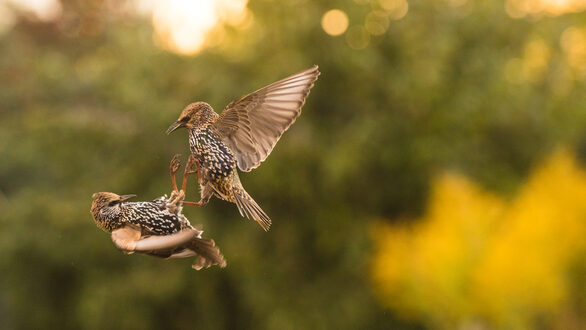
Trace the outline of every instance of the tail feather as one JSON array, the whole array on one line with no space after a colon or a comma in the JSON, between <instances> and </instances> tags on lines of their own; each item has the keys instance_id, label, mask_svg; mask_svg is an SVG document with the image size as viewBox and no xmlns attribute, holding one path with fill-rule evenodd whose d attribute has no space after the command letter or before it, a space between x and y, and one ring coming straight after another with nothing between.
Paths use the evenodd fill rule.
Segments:
<instances>
[{"instance_id":1,"label":"tail feather","mask_svg":"<svg viewBox=\"0 0 586 330\"><path fill-rule=\"evenodd\" d=\"M244 217L255 220L265 231L268 231L271 225L271 220L269 217L243 188L235 187L233 191L234 200L238 208L240 214Z\"/></svg>"},{"instance_id":2,"label":"tail feather","mask_svg":"<svg viewBox=\"0 0 586 330\"><path fill-rule=\"evenodd\" d=\"M215 243L213 239L196 238L190 242L188 248L193 251L197 254L196 258L192 266L195 270L199 270L203 268L207 268L213 265L217 265L222 268L226 267L226 262L224 257Z\"/></svg>"}]
</instances>

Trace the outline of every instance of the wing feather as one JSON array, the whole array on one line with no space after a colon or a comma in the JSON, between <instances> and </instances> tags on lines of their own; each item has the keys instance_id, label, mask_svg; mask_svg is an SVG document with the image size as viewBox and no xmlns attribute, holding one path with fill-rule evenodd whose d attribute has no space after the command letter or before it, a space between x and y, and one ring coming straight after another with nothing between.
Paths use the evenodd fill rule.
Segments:
<instances>
[{"instance_id":1,"label":"wing feather","mask_svg":"<svg viewBox=\"0 0 586 330\"><path fill-rule=\"evenodd\" d=\"M202 232L194 228L192 229L186 229L176 233L167 235L142 237L140 229L127 225L127 226L114 230L111 235L112 240L117 248L127 253L132 253L137 252L146 253L167 250L180 246L196 238L200 237Z\"/></svg>"},{"instance_id":2,"label":"wing feather","mask_svg":"<svg viewBox=\"0 0 586 330\"><path fill-rule=\"evenodd\" d=\"M281 136L295 121L300 114L306 98L318 77L320 73L316 65L308 69L264 87L229 104L213 124L225 142L235 154L239 168L243 171L249 171L259 166L268 156Z\"/></svg>"}]
</instances>

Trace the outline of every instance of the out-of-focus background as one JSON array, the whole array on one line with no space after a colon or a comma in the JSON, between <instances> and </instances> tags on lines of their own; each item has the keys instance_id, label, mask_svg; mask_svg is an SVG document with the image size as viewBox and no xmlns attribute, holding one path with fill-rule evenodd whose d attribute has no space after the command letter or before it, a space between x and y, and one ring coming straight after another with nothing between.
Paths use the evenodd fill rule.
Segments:
<instances>
[{"instance_id":1,"label":"out-of-focus background","mask_svg":"<svg viewBox=\"0 0 586 330\"><path fill-rule=\"evenodd\" d=\"M498 329L583 329L586 325L586 81L586 3L582 0L356 0L352 1L200 0L187 1L49 0L0 0L0 328L5 329ZM164 132L188 102L206 100L219 112L229 101L317 63L322 72L300 116L259 169L240 175L245 187L274 220L272 230L265 234L255 222L240 217L235 206L214 198L206 208L185 208L192 223L203 223L207 237L213 237L227 258L228 268L192 271L189 260L162 260L140 255L125 256L114 248L108 235L95 226L89 213L92 192L137 193L137 200L149 200L171 191L167 167L173 153L189 154L185 130L166 136ZM197 188L192 183L187 199L198 200Z\"/></svg>"}]
</instances>

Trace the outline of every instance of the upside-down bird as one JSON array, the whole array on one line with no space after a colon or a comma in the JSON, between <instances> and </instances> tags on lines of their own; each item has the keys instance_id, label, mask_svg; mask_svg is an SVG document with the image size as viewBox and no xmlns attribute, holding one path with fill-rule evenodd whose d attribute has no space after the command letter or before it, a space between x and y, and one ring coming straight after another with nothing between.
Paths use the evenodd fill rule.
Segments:
<instances>
[{"instance_id":1,"label":"upside-down bird","mask_svg":"<svg viewBox=\"0 0 586 330\"><path fill-rule=\"evenodd\" d=\"M178 191L175 179L175 173L180 166L177 155L171 162L170 169L173 186L173 191L170 197L163 196L150 202L125 202L136 195L119 195L109 192L102 192L94 193L91 211L94 220L98 227L110 233L116 247L126 253L141 253L164 258L182 258L196 256L192 268L197 270L215 265L226 267L226 262L215 242L211 239L202 238L203 231L192 226L187 218L181 213L187 179L187 175L194 172L189 169L195 161L191 158L186 167L183 179L183 189Z\"/></svg>"},{"instance_id":2,"label":"upside-down bird","mask_svg":"<svg viewBox=\"0 0 586 330\"><path fill-rule=\"evenodd\" d=\"M244 189L240 181L236 167L243 171L248 172L258 167L268 156L281 136L294 122L299 115L306 98L320 73L317 66L313 67L271 84L228 104L222 113L218 115L209 104L202 102L191 103L183 109L177 121L168 128L167 135L180 127L186 127L189 132L189 142L191 151L197 160L197 169L202 199L197 203L185 202L186 205L204 206L213 195L236 204L241 215L255 220L267 232L271 224L271 220L268 216Z\"/></svg>"}]
</instances>

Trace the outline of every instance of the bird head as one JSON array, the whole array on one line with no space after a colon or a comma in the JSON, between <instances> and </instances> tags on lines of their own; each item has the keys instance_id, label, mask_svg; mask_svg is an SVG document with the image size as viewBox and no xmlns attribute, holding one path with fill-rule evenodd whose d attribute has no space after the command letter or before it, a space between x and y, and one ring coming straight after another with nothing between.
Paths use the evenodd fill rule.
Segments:
<instances>
[{"instance_id":1,"label":"bird head","mask_svg":"<svg viewBox=\"0 0 586 330\"><path fill-rule=\"evenodd\" d=\"M177 129L182 127L191 128L195 128L201 125L211 121L215 119L214 115L217 116L210 105L204 102L196 102L190 104L184 108L179 117L177 121L172 124L167 130L166 133L169 134Z\"/></svg>"},{"instance_id":2,"label":"bird head","mask_svg":"<svg viewBox=\"0 0 586 330\"><path fill-rule=\"evenodd\" d=\"M114 193L108 192L99 192L92 195L93 200L90 212L98 225L103 228L109 230L104 226L106 226L105 221L113 219L120 215L121 211L121 203L137 195L118 195Z\"/></svg>"}]
</instances>

